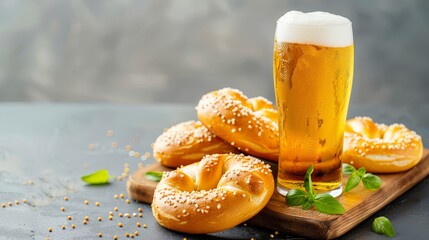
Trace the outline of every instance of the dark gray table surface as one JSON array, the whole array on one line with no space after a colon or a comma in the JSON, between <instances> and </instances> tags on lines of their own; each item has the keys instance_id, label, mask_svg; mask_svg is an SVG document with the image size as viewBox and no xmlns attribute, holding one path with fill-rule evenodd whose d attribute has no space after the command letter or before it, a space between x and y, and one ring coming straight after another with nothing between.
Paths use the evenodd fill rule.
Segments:
<instances>
[{"instance_id":1,"label":"dark gray table surface","mask_svg":"<svg viewBox=\"0 0 429 240\"><path fill-rule=\"evenodd\" d=\"M133 202L127 204L124 199L114 199L115 194L125 193L125 181L116 181L104 186L85 186L80 179L82 175L104 168L109 170L112 175L120 175L124 169L124 164L128 163L131 171L136 170L140 162L146 165L154 162L152 157L144 161L129 155L123 146L131 145L133 150L143 154L151 151L151 144L164 129L182 121L196 119L194 105L139 105L16 103L1 103L0 108L0 203L20 201L19 205L8 206L0 209L0 239L96 239L100 231L104 238L113 239L114 234L125 240L125 233L139 232L137 239L232 239L268 239L275 231L242 225L223 232L207 235L190 235L170 231L159 226L153 217L149 205ZM387 216L392 222L397 234L397 239L426 239L429 235L429 177L425 179L391 203L344 235L341 239L386 239L371 231L371 223L376 216ZM373 117L376 121L388 123L400 122L417 131L422 136L426 147L429 142L429 104L423 104L418 106L407 107L377 106L351 106L348 116L365 115ZM274 239L292 239L287 232L280 232ZM138 208L143 208L143 217L133 217L132 213L138 213ZM119 217L118 212L131 214L131 218ZM82 222L85 216L89 216L90 220L86 226ZM107 219L110 211L114 212L113 220ZM147 228L137 227L136 223L147 224ZM114 140L119 144L116 148L110 146ZM89 144L95 144L95 150L89 150ZM106 135L108 130L113 130L113 136ZM123 222L123 228L118 227L118 222ZM25 205L22 201L23 197L28 200ZM89 205L84 204L85 199L89 201ZM115 212L113 207L118 207L119 211ZM75 224L76 228L72 229L70 224ZM67 216L72 216L73 220L68 220ZM100 203L99 207L95 206L96 201ZM60 229L62 225L66 226L65 230ZM65 195L70 200L64 201ZM53 232L47 231L52 226ZM102 217L101 222L96 219Z\"/></svg>"}]
</instances>

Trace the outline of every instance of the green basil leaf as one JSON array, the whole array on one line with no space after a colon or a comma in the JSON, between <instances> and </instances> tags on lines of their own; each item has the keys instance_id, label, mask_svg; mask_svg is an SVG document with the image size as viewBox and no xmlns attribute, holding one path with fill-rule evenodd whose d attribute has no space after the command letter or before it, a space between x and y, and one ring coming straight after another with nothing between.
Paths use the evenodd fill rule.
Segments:
<instances>
[{"instance_id":1,"label":"green basil leaf","mask_svg":"<svg viewBox=\"0 0 429 240\"><path fill-rule=\"evenodd\" d=\"M342 173L348 175L352 174L352 173L356 172L356 169L351 165L347 164L343 164L342 169Z\"/></svg>"},{"instance_id":2,"label":"green basil leaf","mask_svg":"<svg viewBox=\"0 0 429 240\"><path fill-rule=\"evenodd\" d=\"M363 176L362 181L364 186L368 189L377 189L381 186L382 182L382 181L379 177L375 175L370 173L367 173Z\"/></svg>"},{"instance_id":3,"label":"green basil leaf","mask_svg":"<svg viewBox=\"0 0 429 240\"><path fill-rule=\"evenodd\" d=\"M152 181L158 182L162 179L163 173L164 172L154 171L148 171L150 172L146 172L145 175L146 178Z\"/></svg>"},{"instance_id":4,"label":"green basil leaf","mask_svg":"<svg viewBox=\"0 0 429 240\"><path fill-rule=\"evenodd\" d=\"M372 230L376 233L388 236L389 237L393 237L395 236L395 232L391 223L389 219L383 216L376 218L373 222L372 226Z\"/></svg>"},{"instance_id":5,"label":"green basil leaf","mask_svg":"<svg viewBox=\"0 0 429 240\"><path fill-rule=\"evenodd\" d=\"M300 206L305 202L307 198L307 194L305 191L298 189L291 189L293 190L289 190L286 196L286 201L289 206Z\"/></svg>"},{"instance_id":6,"label":"green basil leaf","mask_svg":"<svg viewBox=\"0 0 429 240\"><path fill-rule=\"evenodd\" d=\"M358 175L356 171L355 173L351 174L348 179L346 184L345 191L345 192L349 192L350 191L354 188L360 183L361 179Z\"/></svg>"},{"instance_id":7,"label":"green basil leaf","mask_svg":"<svg viewBox=\"0 0 429 240\"><path fill-rule=\"evenodd\" d=\"M305 175L304 182L304 186L306 190L309 195L314 196L314 191L312 185L311 175L314 169L313 165L310 165L307 170Z\"/></svg>"},{"instance_id":8,"label":"green basil leaf","mask_svg":"<svg viewBox=\"0 0 429 240\"><path fill-rule=\"evenodd\" d=\"M363 167L362 167L358 169L356 173L360 178L362 178L366 172L366 169Z\"/></svg>"},{"instance_id":9,"label":"green basil leaf","mask_svg":"<svg viewBox=\"0 0 429 240\"><path fill-rule=\"evenodd\" d=\"M305 210L307 210L311 208L313 204L308 201L305 201L302 205L302 209Z\"/></svg>"},{"instance_id":10,"label":"green basil leaf","mask_svg":"<svg viewBox=\"0 0 429 240\"><path fill-rule=\"evenodd\" d=\"M313 203L316 209L320 212L328 214L343 214L345 211L344 207L339 202L336 198L326 193L322 193L324 194L317 194Z\"/></svg>"},{"instance_id":11,"label":"green basil leaf","mask_svg":"<svg viewBox=\"0 0 429 240\"><path fill-rule=\"evenodd\" d=\"M83 181L91 185L98 185L107 184L109 181L109 174L108 170L103 169L96 172L81 177L82 181Z\"/></svg>"}]
</instances>

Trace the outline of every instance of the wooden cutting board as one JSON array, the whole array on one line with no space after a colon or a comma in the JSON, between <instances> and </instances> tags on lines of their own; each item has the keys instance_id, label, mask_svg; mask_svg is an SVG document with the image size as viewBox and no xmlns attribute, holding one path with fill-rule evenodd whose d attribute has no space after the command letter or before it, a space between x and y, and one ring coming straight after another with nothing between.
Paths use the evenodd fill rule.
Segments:
<instances>
[{"instance_id":1,"label":"wooden cutting board","mask_svg":"<svg viewBox=\"0 0 429 240\"><path fill-rule=\"evenodd\" d=\"M346 209L346 213L342 215L329 215L318 212L314 210L303 210L299 207L290 207L286 205L285 198L275 191L272 197L265 208L258 214L248 221L248 223L257 226L285 232L311 238L324 239L330 239L339 237L382 208L423 179L429 174L429 150L425 148L422 160L418 165L406 172L393 174L388 174L378 175L383 181L382 185L379 189L374 191L366 190L361 184L350 192L342 194L338 199ZM174 169L164 167L159 164L154 164L143 168L139 169L131 175L127 182L127 191L130 196L136 200L147 203L151 203L157 183L146 179L144 174L149 171L170 171ZM343 187L348 178L345 174L343 180ZM278 165L272 164L272 168L274 171Z\"/></svg>"}]
</instances>

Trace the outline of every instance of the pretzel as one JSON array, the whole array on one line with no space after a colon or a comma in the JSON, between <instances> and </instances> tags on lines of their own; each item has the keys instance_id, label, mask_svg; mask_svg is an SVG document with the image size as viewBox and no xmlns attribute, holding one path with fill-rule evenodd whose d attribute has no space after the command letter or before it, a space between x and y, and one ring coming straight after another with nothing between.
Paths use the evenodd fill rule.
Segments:
<instances>
[{"instance_id":1,"label":"pretzel","mask_svg":"<svg viewBox=\"0 0 429 240\"><path fill-rule=\"evenodd\" d=\"M276 162L278 161L279 147L279 138L277 118L277 112L271 102L262 97L258 97L249 99L239 90L228 88L224 88L217 91L210 92L202 97L197 106L197 112L199 120L211 131L224 140L244 153Z\"/></svg>"},{"instance_id":2,"label":"pretzel","mask_svg":"<svg viewBox=\"0 0 429 240\"><path fill-rule=\"evenodd\" d=\"M265 207L274 191L274 181L270 166L265 164L259 159L241 154L214 154L207 155L199 162L183 167L171 172L164 172L163 177L155 189L152 206L153 215L160 224L166 228L177 231L196 234L216 232L231 228L252 217Z\"/></svg>"},{"instance_id":3,"label":"pretzel","mask_svg":"<svg viewBox=\"0 0 429 240\"><path fill-rule=\"evenodd\" d=\"M394 173L408 170L416 165L421 160L423 152L423 146L421 137L401 124L393 124L389 126L384 124L380 124L374 123L372 119L368 117L357 117L347 121L345 130L344 141L344 162L351 164L357 168L364 167L368 172L381 173Z\"/></svg>"},{"instance_id":4,"label":"pretzel","mask_svg":"<svg viewBox=\"0 0 429 240\"><path fill-rule=\"evenodd\" d=\"M202 157L207 154L222 153L238 153L238 150L217 137L199 122L193 121L186 121L173 126L167 130L158 137L153 145L153 155L155 159L165 166L170 167L177 167L190 164L201 160Z\"/></svg>"}]
</instances>

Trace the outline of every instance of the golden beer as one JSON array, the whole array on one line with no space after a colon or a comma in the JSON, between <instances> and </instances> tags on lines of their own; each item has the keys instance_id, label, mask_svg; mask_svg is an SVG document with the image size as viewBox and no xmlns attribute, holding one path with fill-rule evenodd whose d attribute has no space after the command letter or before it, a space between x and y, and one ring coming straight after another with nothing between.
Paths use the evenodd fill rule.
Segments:
<instances>
[{"instance_id":1,"label":"golden beer","mask_svg":"<svg viewBox=\"0 0 429 240\"><path fill-rule=\"evenodd\" d=\"M287 42L278 38L279 29L277 29L275 38L273 67L276 101L279 113L280 149L277 189L282 194L286 194L288 189L303 188L303 182L306 171L311 164L315 167L312 176L314 190L321 192L328 192L335 196L340 195L342 190L342 160L343 136L352 86L354 58L354 49L352 40L342 44L331 44L327 41L321 41L323 45L317 44L317 40L313 42L306 40L306 43L301 43L299 39L293 42ZM335 32L335 26L329 26L331 32Z\"/></svg>"}]
</instances>

